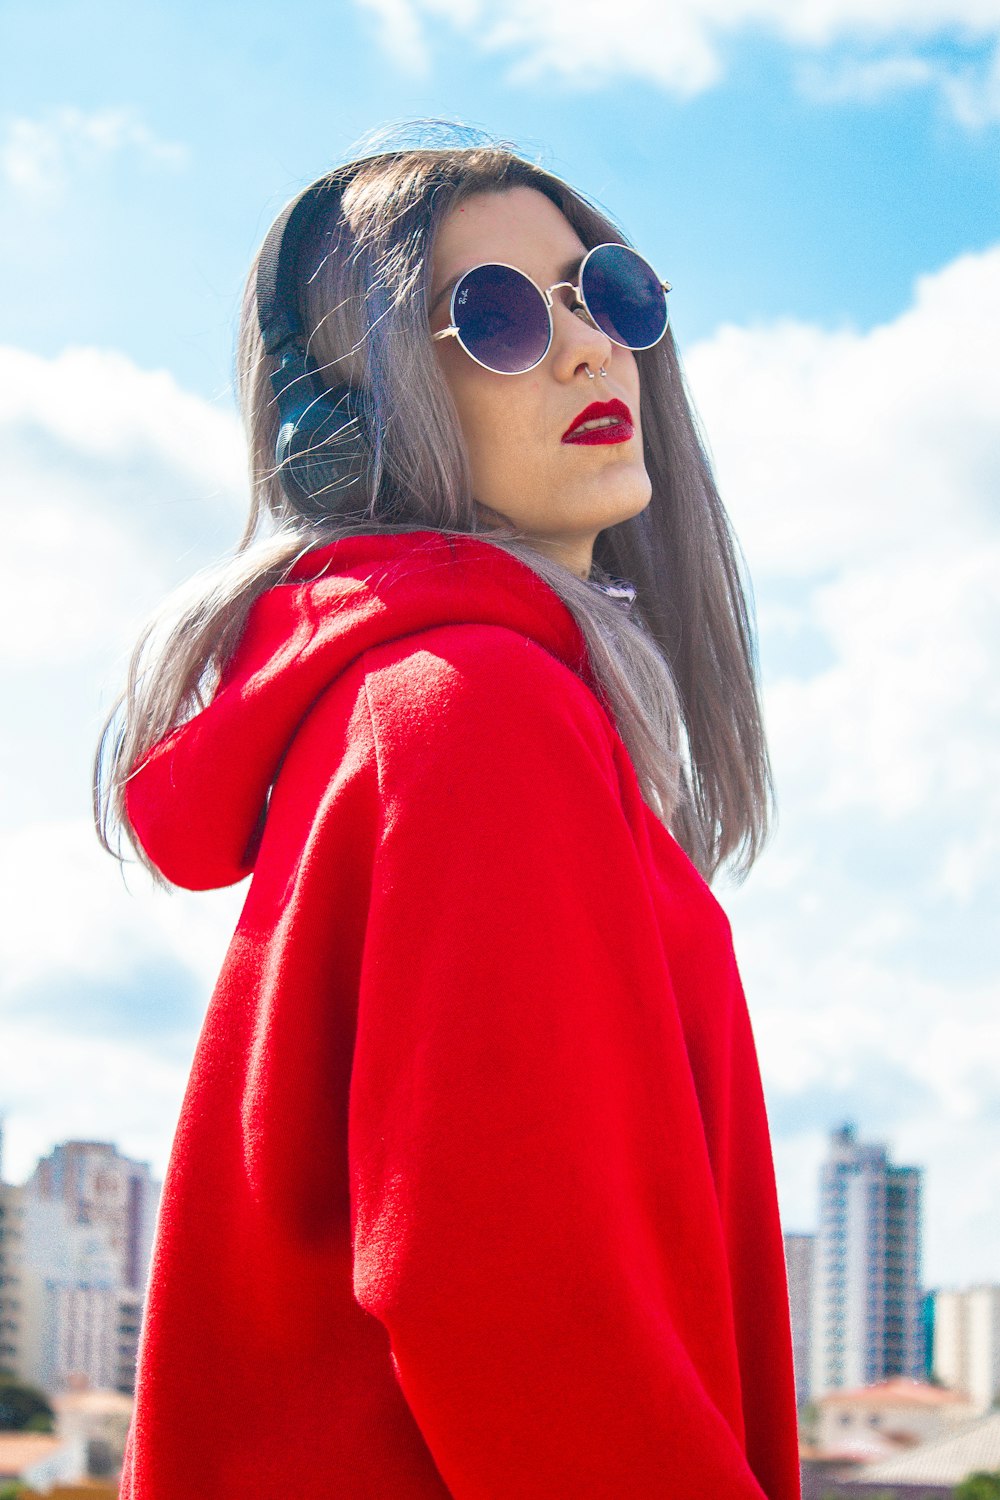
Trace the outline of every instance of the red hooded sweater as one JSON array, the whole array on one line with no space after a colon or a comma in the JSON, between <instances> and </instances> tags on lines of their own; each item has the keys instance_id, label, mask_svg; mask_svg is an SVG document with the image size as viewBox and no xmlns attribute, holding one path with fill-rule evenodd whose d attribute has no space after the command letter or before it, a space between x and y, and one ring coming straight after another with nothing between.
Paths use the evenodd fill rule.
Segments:
<instances>
[{"instance_id":1,"label":"red hooded sweater","mask_svg":"<svg viewBox=\"0 0 1000 1500\"><path fill-rule=\"evenodd\" d=\"M202 889L254 877L199 1038L164 1183L148 1288L121 1500L246 1500L250 1495L336 1500L795 1500L799 1492L788 1304L768 1129L752 1034L726 915L687 857L643 801L629 757L590 679L582 635L560 598L523 563L488 542L428 532L354 537L308 554L287 582L262 595L211 705L153 749L128 786L128 814L150 857L172 883Z\"/></svg>"}]
</instances>

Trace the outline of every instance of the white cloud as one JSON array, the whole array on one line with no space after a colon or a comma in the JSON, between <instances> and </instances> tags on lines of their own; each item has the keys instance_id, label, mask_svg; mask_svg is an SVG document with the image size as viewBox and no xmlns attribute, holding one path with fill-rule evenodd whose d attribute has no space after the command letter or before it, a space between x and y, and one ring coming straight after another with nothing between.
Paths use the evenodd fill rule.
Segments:
<instances>
[{"instance_id":1,"label":"white cloud","mask_svg":"<svg viewBox=\"0 0 1000 1500\"><path fill-rule=\"evenodd\" d=\"M948 71L941 80L941 87L956 119L968 128L979 129L1000 119L1000 46L998 46L985 68L968 67Z\"/></svg>"},{"instance_id":2,"label":"white cloud","mask_svg":"<svg viewBox=\"0 0 1000 1500\"><path fill-rule=\"evenodd\" d=\"M166 372L141 370L120 353L73 348L52 359L0 347L0 690L5 706L0 758L4 831L0 846L0 981L5 1069L0 1106L6 1113L6 1172L11 1179L26 1177L37 1156L68 1135L111 1137L162 1172L198 1026L238 912L241 891L165 895L134 865L125 876L99 845L88 816L90 765L101 717L123 678L124 656L144 615L176 584L232 546L242 529L246 500L244 445L236 415L184 392Z\"/></svg>"},{"instance_id":3,"label":"white cloud","mask_svg":"<svg viewBox=\"0 0 1000 1500\"><path fill-rule=\"evenodd\" d=\"M17 1058L17 1068L4 1079L3 1180L26 1181L38 1159L59 1142L74 1139L114 1141L127 1156L150 1163L154 1177L162 1181L168 1159L169 1135L165 1139L164 1121L177 1122L189 1068L191 1048L186 1056L159 1057L152 1049L102 1036L90 1038L8 1020L4 1026L6 1056Z\"/></svg>"},{"instance_id":4,"label":"white cloud","mask_svg":"<svg viewBox=\"0 0 1000 1500\"><path fill-rule=\"evenodd\" d=\"M921 56L912 52L896 53L872 58L861 55L841 57L833 61L812 59L801 64L797 71L798 85L806 96L822 104L849 101L875 102L902 90L929 87L936 91L946 108L959 123L972 130L980 129L1000 119L1000 45L984 60L970 60L960 64L931 55Z\"/></svg>"},{"instance_id":5,"label":"white cloud","mask_svg":"<svg viewBox=\"0 0 1000 1500\"><path fill-rule=\"evenodd\" d=\"M157 597L210 558L213 537L220 552L237 540L245 507L245 448L236 415L184 392L166 371L142 371L120 353L74 347L51 359L0 346L0 513L5 543L0 563L0 665L80 660L96 652L108 652ZM38 610L39 599L59 599L59 609Z\"/></svg>"},{"instance_id":6,"label":"white cloud","mask_svg":"<svg viewBox=\"0 0 1000 1500\"><path fill-rule=\"evenodd\" d=\"M170 962L189 974L208 995L225 951L220 929L236 918L241 893L229 891L198 895L182 892L162 893L138 864L122 867L100 847L90 821L80 818L26 824L6 834L0 849L0 904L6 916L0 935L0 995L7 997L42 986L54 976L72 972L78 980L119 984L140 968Z\"/></svg>"},{"instance_id":7,"label":"white cloud","mask_svg":"<svg viewBox=\"0 0 1000 1500\"><path fill-rule=\"evenodd\" d=\"M944 41L962 49L996 42L1000 33L1000 13L994 0L771 0L621 0L611 14L602 0L553 0L542 6L531 0L355 0L382 17L381 43L406 68L428 66L431 25L444 24L464 34L480 51L508 58L511 81L528 83L556 77L581 87L598 86L620 76L646 80L686 98L717 84L724 71L724 51L729 40L753 33L775 36L800 53L815 54L837 46L855 50L857 56L840 58L833 68L806 63L801 80L806 93L825 100L877 97L891 88L933 86L956 117L970 127L997 118L1000 111L1000 50L986 69L972 60L960 68L935 57L934 47ZM888 44L890 56L878 55Z\"/></svg>"},{"instance_id":8,"label":"white cloud","mask_svg":"<svg viewBox=\"0 0 1000 1500\"><path fill-rule=\"evenodd\" d=\"M186 164L189 154L187 145L160 139L130 107L106 108L88 113L72 106L62 106L39 118L20 117L8 120L0 144L0 177L21 193L40 200L59 194L75 172L92 169L110 157L126 151L155 166L176 169Z\"/></svg>"},{"instance_id":9,"label":"white cloud","mask_svg":"<svg viewBox=\"0 0 1000 1500\"><path fill-rule=\"evenodd\" d=\"M131 865L125 879L113 859L100 848L90 822L80 816L70 821L47 821L6 833L0 845L0 898L5 916L0 931L0 998L5 1066L0 1108L7 1116L4 1168L8 1180L22 1180L55 1141L73 1136L113 1138L162 1174L199 1026L245 894L243 887L202 894L156 891L144 871Z\"/></svg>"},{"instance_id":10,"label":"white cloud","mask_svg":"<svg viewBox=\"0 0 1000 1500\"><path fill-rule=\"evenodd\" d=\"M742 891L719 893L730 911L768 1088L783 1201L790 1225L806 1228L815 1218L815 1165L828 1127L853 1114L863 1134L887 1137L899 1158L928 1164L928 1272L937 1279L996 1275L1000 1246L981 1216L982 1195L1000 1191L1000 1129L989 1062L997 1056L997 967L990 935L1000 897L1000 786L997 782L1000 529L1000 401L993 358L1000 341L1000 249L961 258L918 282L906 313L869 333L791 323L721 330L687 354L689 379L710 436L724 497L746 551L760 607L767 719L782 811L775 839ZM28 619L41 648L0 680L19 739L0 743L0 774L30 802L0 859L0 974L5 976L11 1046L31 1074L52 1030L59 1099L40 1081L9 1099L8 1136L21 1174L58 1128L83 1130L91 1094L86 1052L74 1077L74 1043L57 1041L53 1017L68 976L76 976L88 1011L140 975L140 1007L159 983L203 1009L240 898L149 894L130 899L86 826L88 734L81 727L131 617L236 538L245 497L242 443L235 420L118 356L76 350L50 362L8 351L0 356L0 491L9 505L0 596L18 600L5 631ZM107 1001L108 1046L133 1079L98 1134L149 1141L147 1093L163 1107L160 1146L144 1153L164 1161L175 1116L179 1054L121 1024ZM91 634L84 655L66 645L61 608L68 598ZM40 1006L36 1025L23 1012L27 1001Z\"/></svg>"},{"instance_id":11,"label":"white cloud","mask_svg":"<svg viewBox=\"0 0 1000 1500\"><path fill-rule=\"evenodd\" d=\"M936 1219L927 1232L931 1276L996 1276L1000 1247L978 1221L982 1194L1000 1191L1000 1168L986 1181L983 1164L1000 1161L1000 1128L987 1061L1000 1055L996 1016L1000 985L991 933L1000 894L1000 786L995 771L1000 734L1000 510L1000 393L993 368L1000 331L1000 249L964 256L917 283L912 305L902 316L867 333L790 323L722 329L687 355L687 375L708 433L723 494L747 557L760 605L766 712L781 816L774 843L743 890L726 893L772 1101L788 1222L804 1227L815 1219L815 1181L803 1162L822 1151L824 1130L855 1113L863 1134L889 1135L900 1157L925 1161ZM944 1235L940 1218L969 1232Z\"/></svg>"},{"instance_id":12,"label":"white cloud","mask_svg":"<svg viewBox=\"0 0 1000 1500\"><path fill-rule=\"evenodd\" d=\"M708 433L718 473L755 575L810 578L850 565L887 563L912 551L935 555L955 538L970 546L996 536L995 492L1000 475L996 436L1000 415L1000 386L995 378L995 349L1000 326L1000 247L985 253L960 257L941 271L918 279L912 307L892 323L861 333L785 321L761 327L726 327L687 354L686 370Z\"/></svg>"},{"instance_id":13,"label":"white cloud","mask_svg":"<svg viewBox=\"0 0 1000 1500\"><path fill-rule=\"evenodd\" d=\"M242 460L241 432L233 416L182 390L167 370L140 370L128 357L113 350L70 347L51 360L18 349L0 347L0 423L40 431L86 455L109 460L133 460L140 452L172 469L195 475L212 488L231 485Z\"/></svg>"},{"instance_id":14,"label":"white cloud","mask_svg":"<svg viewBox=\"0 0 1000 1500\"><path fill-rule=\"evenodd\" d=\"M429 69L430 58L420 17L415 7L406 0L355 0L360 8L373 14L379 23L378 38L383 49L401 71L417 76L425 76Z\"/></svg>"},{"instance_id":15,"label":"white cloud","mask_svg":"<svg viewBox=\"0 0 1000 1500\"><path fill-rule=\"evenodd\" d=\"M935 81L937 71L929 59L909 53L891 55L874 59L855 58L841 59L835 65L811 63L803 65L799 72L799 83L805 93L820 102L838 102L846 100L874 101L899 90L925 86Z\"/></svg>"}]
</instances>

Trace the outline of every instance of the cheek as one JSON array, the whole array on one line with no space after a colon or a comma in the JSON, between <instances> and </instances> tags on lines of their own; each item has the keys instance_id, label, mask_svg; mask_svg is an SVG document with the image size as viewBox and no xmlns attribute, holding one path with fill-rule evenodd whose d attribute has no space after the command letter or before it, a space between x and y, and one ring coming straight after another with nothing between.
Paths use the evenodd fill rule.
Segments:
<instances>
[{"instance_id":1,"label":"cheek","mask_svg":"<svg viewBox=\"0 0 1000 1500\"><path fill-rule=\"evenodd\" d=\"M496 471L514 467L520 462L531 463L541 439L538 420L542 405L542 384L533 372L523 376L507 377L492 375L467 360L470 370L446 372L473 472Z\"/></svg>"}]
</instances>

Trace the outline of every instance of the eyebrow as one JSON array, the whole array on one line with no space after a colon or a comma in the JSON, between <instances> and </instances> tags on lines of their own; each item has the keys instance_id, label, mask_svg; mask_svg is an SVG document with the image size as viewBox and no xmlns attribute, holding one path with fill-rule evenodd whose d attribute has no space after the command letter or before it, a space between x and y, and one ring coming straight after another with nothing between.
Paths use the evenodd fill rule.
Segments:
<instances>
[{"instance_id":1,"label":"eyebrow","mask_svg":"<svg viewBox=\"0 0 1000 1500\"><path fill-rule=\"evenodd\" d=\"M428 317L432 316L441 301L470 270L481 264L491 264L495 262L476 262L473 266L469 266L449 278L437 293L428 311ZM557 277L557 283L571 279L579 268L580 264L587 253L586 249L575 255L562 266Z\"/></svg>"}]
</instances>

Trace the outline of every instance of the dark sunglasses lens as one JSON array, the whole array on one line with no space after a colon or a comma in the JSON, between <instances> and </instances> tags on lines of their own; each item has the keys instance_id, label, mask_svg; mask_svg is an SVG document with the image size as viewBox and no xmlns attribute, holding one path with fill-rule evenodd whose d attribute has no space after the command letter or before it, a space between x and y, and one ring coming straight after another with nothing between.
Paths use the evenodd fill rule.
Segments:
<instances>
[{"instance_id":1,"label":"dark sunglasses lens","mask_svg":"<svg viewBox=\"0 0 1000 1500\"><path fill-rule=\"evenodd\" d=\"M666 296L657 274L639 254L626 246L611 244L598 247L587 260L582 274L582 292L587 308L598 327L617 344L633 349L644 349L656 344L666 331L668 319Z\"/></svg>"},{"instance_id":2,"label":"dark sunglasses lens","mask_svg":"<svg viewBox=\"0 0 1000 1500\"><path fill-rule=\"evenodd\" d=\"M531 368L541 360L547 350L550 334L548 311L543 297L527 277L515 269L497 264L487 264L474 268L463 277L456 288L454 318L462 343L472 356L493 371L500 373L521 373Z\"/></svg>"}]
</instances>

